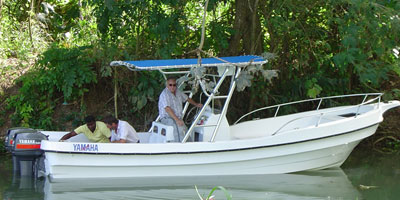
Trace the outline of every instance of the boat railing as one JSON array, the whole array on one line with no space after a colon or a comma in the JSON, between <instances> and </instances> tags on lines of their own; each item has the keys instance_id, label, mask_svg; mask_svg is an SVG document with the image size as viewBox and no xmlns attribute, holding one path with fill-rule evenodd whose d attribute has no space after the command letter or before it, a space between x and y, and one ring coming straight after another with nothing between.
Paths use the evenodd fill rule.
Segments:
<instances>
[{"instance_id":1,"label":"boat railing","mask_svg":"<svg viewBox=\"0 0 400 200\"><path fill-rule=\"evenodd\" d=\"M341 111L340 110L350 109L353 107L358 109L355 113L354 117L356 118L360 113L360 107L367 104L377 101L380 103L382 94L384 93L366 93L362 94L355 94L335 96L317 98L291 102L277 105L260 108L246 114L239 118L234 124L236 124L246 117L251 115L257 112L273 109L276 108L274 116L276 118L281 107L286 106L304 103L307 102L319 101L318 104L317 108L314 110L317 111L320 109L321 105L324 100L332 99L345 98L351 97L364 96L362 102L356 105L349 107L327 111L326 112L313 114L293 119L289 121L283 125L276 131L272 134L274 135L276 134L289 124L294 122L295 121L306 118L311 117L319 116L319 118L315 126L319 126L320 123L323 116L329 113ZM366 101L369 96L377 96L367 101Z\"/></svg>"}]
</instances>

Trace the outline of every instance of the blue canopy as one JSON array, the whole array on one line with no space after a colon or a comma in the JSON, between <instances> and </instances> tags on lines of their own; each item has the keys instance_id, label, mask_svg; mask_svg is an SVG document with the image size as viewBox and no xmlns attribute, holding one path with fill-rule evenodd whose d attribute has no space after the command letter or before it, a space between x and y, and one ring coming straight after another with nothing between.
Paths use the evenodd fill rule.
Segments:
<instances>
[{"instance_id":1,"label":"blue canopy","mask_svg":"<svg viewBox=\"0 0 400 200\"><path fill-rule=\"evenodd\" d=\"M198 66L198 59L171 59L167 60L154 60L132 61L112 61L109 66L121 66L119 65L125 66L132 70L153 70L168 69L189 68L193 67ZM220 57L224 62L215 58L201 58L201 65L206 67L229 66L227 65L245 66L251 64L253 65L258 64L263 64L268 61L259 56L249 55L244 56L226 57Z\"/></svg>"}]
</instances>

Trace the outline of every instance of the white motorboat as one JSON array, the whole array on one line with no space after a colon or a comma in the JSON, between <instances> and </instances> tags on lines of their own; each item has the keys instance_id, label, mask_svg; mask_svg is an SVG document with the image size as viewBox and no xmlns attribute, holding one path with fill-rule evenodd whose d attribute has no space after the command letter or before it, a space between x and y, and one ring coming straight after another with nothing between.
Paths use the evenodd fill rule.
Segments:
<instances>
[{"instance_id":1,"label":"white motorboat","mask_svg":"<svg viewBox=\"0 0 400 200\"><path fill-rule=\"evenodd\" d=\"M59 179L92 178L160 177L173 176L201 176L267 174L277 174L339 167L346 159L358 143L363 139L374 134L386 111L400 105L399 101L382 102L382 93L372 93L345 95L312 99L282 104L258 109L247 114L234 123L228 123L226 114L242 70L250 65L261 65L268 62L261 57L255 56L237 56L239 57L210 58L202 59L200 67L197 59L191 59L136 61L113 61L110 66L122 65L132 70L157 70L164 74L182 74L185 81L190 81L201 88L202 94L207 97L202 108L194 117L181 144L168 142L171 138L173 128L154 121L149 132L140 133L140 144L91 143L81 135L66 142L57 141L65 132L41 132L49 137L41 142L40 149L44 151L45 174L55 181ZM285 115L286 108L302 104L315 104L314 108L301 112ZM199 67L205 69L204 78L195 73ZM230 87L226 93L220 91L223 84ZM217 110L215 101L223 102ZM353 103L343 104L347 98ZM271 117L265 117L264 113L272 113ZM184 112L188 110L188 105L185 105ZM204 80L211 80L211 84Z\"/></svg>"}]
</instances>

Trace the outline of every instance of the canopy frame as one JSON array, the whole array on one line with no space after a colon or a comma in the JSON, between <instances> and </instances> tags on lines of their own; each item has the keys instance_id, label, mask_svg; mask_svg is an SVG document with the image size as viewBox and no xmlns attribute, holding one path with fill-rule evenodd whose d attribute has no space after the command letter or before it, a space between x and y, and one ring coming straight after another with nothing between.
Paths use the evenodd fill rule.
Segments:
<instances>
[{"instance_id":1,"label":"canopy frame","mask_svg":"<svg viewBox=\"0 0 400 200\"><path fill-rule=\"evenodd\" d=\"M207 92L207 89L202 80L195 80L197 85L201 85L202 93L207 96L207 99L199 112L186 132L182 142L183 143L187 142L195 127L201 127L198 123L202 115L205 111L208 105L213 105L211 108L214 109L214 100L217 99L226 99L224 103L220 114L216 124L210 125L208 126L214 126L214 130L211 138L209 142L214 142L223 117L225 117L228 109L229 103L236 87L238 78L244 68L251 65L263 65L268 61L259 56L249 55L247 56L224 57L218 58L202 58L200 62L196 59L181 59L159 60L129 61L112 61L109 66L124 66L133 71L152 71L156 70L160 72L166 80L166 76L171 74L175 75L179 74L184 76L197 78L192 73L193 69L200 66L209 68L210 67L217 67L219 80L216 80L216 84L210 93ZM221 96L219 90L221 86L225 81L230 81L227 94ZM186 102L182 114L184 115L190 103ZM190 98L194 95L193 90L188 95ZM155 121L159 121L159 115ZM229 79L225 79L228 77L232 77Z\"/></svg>"}]
</instances>

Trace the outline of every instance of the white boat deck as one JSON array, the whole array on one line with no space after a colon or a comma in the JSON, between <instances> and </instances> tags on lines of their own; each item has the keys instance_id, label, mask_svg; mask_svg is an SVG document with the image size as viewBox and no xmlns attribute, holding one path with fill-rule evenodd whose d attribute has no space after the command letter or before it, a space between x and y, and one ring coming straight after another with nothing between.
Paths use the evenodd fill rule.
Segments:
<instances>
[{"instance_id":1,"label":"white boat deck","mask_svg":"<svg viewBox=\"0 0 400 200\"><path fill-rule=\"evenodd\" d=\"M318 110L288 115L242 122L231 126L229 126L225 120L224 131L221 131L215 141L227 141L249 139L268 137L278 134L313 127L329 125L332 123L342 123L341 120L350 120L355 117L356 107L346 106L348 107L342 107ZM174 128L153 121L152 132L137 132L140 138L141 144L152 143L165 143L173 139L172 132ZM195 129L195 134L201 134L199 138L201 140L194 142L209 142L212 132L212 128L206 127L203 127ZM43 131L41 132L49 136L49 141L58 141L62 136L69 132ZM371 104L360 107L358 113L358 117L369 111L373 110L376 105ZM90 142L83 134L71 138L65 142Z\"/></svg>"}]
</instances>

